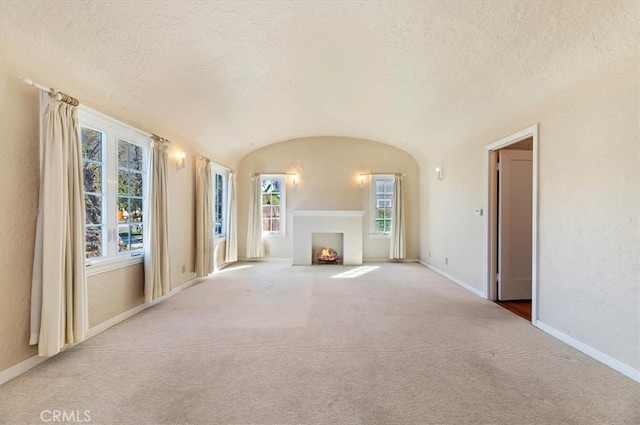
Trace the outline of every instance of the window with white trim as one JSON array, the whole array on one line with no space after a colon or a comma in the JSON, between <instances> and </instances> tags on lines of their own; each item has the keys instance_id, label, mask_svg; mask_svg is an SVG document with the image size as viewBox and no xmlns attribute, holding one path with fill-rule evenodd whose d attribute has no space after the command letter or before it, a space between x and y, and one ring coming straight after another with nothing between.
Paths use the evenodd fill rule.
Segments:
<instances>
[{"instance_id":1,"label":"window with white trim","mask_svg":"<svg viewBox=\"0 0 640 425\"><path fill-rule=\"evenodd\" d=\"M265 235L285 235L286 199L286 183L284 175L261 175L261 190L262 230Z\"/></svg>"},{"instance_id":2,"label":"window with white trim","mask_svg":"<svg viewBox=\"0 0 640 425\"><path fill-rule=\"evenodd\" d=\"M227 233L226 226L227 204L226 200L227 196L227 186L228 172L224 171L219 171L213 170L213 182L214 226L214 237L219 238L225 237Z\"/></svg>"},{"instance_id":3,"label":"window with white trim","mask_svg":"<svg viewBox=\"0 0 640 425\"><path fill-rule=\"evenodd\" d=\"M145 220L147 165L149 142L147 135L100 114L82 109L78 114L83 161L83 170L85 205L85 234L87 263L92 264L109 260L142 255Z\"/></svg>"},{"instance_id":4,"label":"window with white trim","mask_svg":"<svg viewBox=\"0 0 640 425\"><path fill-rule=\"evenodd\" d=\"M373 175L371 178L371 203L370 207L371 225L371 234L380 235L390 235L391 227L392 220L391 215L391 211L393 196L394 180L394 176L390 175Z\"/></svg>"}]
</instances>

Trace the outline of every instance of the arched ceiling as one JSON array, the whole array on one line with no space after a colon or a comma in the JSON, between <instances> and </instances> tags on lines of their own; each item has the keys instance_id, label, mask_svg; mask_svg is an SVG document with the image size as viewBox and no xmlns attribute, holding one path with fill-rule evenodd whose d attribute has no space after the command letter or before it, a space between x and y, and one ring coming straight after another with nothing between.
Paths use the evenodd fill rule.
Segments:
<instances>
[{"instance_id":1,"label":"arched ceiling","mask_svg":"<svg viewBox=\"0 0 640 425\"><path fill-rule=\"evenodd\" d=\"M397 146L419 157L440 143L453 143L491 124L499 114L508 114L546 99L551 93L586 77L608 62L638 54L638 2L400 1L250 1L155 1L72 2L68 1L2 1L1 6L1 49L3 65L78 97L83 103L138 127L189 146L224 163L233 164L251 150L282 140L313 135L336 135L370 139Z\"/></svg>"}]
</instances>

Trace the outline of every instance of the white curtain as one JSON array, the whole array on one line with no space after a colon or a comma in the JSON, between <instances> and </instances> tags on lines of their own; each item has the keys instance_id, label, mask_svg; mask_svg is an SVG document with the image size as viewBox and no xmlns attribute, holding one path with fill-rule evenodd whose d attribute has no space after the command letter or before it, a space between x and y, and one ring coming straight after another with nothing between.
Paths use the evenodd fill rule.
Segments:
<instances>
[{"instance_id":1,"label":"white curtain","mask_svg":"<svg viewBox=\"0 0 640 425\"><path fill-rule=\"evenodd\" d=\"M225 259L226 263L237 262L237 204L236 177L235 173L231 172L229 173L227 189L228 193L227 202L228 207L227 210L227 234Z\"/></svg>"},{"instance_id":2,"label":"white curtain","mask_svg":"<svg viewBox=\"0 0 640 425\"><path fill-rule=\"evenodd\" d=\"M77 109L68 103L51 98L44 119L45 131L42 139L40 189L32 281L31 329L30 344L38 344L39 356L51 356L57 354L67 344L80 342L85 339L88 327L87 292L85 270L85 219L82 165L82 154L78 132Z\"/></svg>"},{"instance_id":3,"label":"white curtain","mask_svg":"<svg viewBox=\"0 0 640 425\"><path fill-rule=\"evenodd\" d=\"M170 267L168 233L167 182L168 161L167 154L168 142L154 135L152 140L149 158L149 176L147 208L147 228L144 233L144 239L145 301L149 302L170 292Z\"/></svg>"},{"instance_id":4,"label":"white curtain","mask_svg":"<svg viewBox=\"0 0 640 425\"><path fill-rule=\"evenodd\" d=\"M249 209L247 243L247 258L260 258L264 256L264 252L262 240L262 225L261 202L261 197L262 193L261 186L261 179L260 175L252 175Z\"/></svg>"},{"instance_id":5,"label":"white curtain","mask_svg":"<svg viewBox=\"0 0 640 425\"><path fill-rule=\"evenodd\" d=\"M406 254L405 219L405 213L403 189L403 180L401 175L395 175L394 180L394 185L392 206L391 215L392 220L391 224L390 243L390 259L400 259L405 258Z\"/></svg>"},{"instance_id":6,"label":"white curtain","mask_svg":"<svg viewBox=\"0 0 640 425\"><path fill-rule=\"evenodd\" d=\"M196 275L200 277L205 276L213 272L214 267L213 236L213 209L212 198L213 194L211 169L209 160L200 158L197 166L196 177Z\"/></svg>"}]
</instances>

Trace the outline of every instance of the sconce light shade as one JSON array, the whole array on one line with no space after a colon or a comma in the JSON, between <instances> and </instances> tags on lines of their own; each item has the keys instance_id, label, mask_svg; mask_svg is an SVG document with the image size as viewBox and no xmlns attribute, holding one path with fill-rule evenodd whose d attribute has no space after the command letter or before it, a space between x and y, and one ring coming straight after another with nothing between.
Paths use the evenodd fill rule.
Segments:
<instances>
[{"instance_id":1,"label":"sconce light shade","mask_svg":"<svg viewBox=\"0 0 640 425\"><path fill-rule=\"evenodd\" d=\"M297 187L297 175L298 174L294 173L292 174L291 175L292 187L295 188Z\"/></svg>"},{"instance_id":2,"label":"sconce light shade","mask_svg":"<svg viewBox=\"0 0 640 425\"><path fill-rule=\"evenodd\" d=\"M436 176L438 181L442 181L443 179L443 171L441 167L436 167L435 172L436 170Z\"/></svg>"},{"instance_id":3,"label":"sconce light shade","mask_svg":"<svg viewBox=\"0 0 640 425\"><path fill-rule=\"evenodd\" d=\"M177 170L180 171L184 170L186 167L185 163L186 153L184 152L180 152L178 155L179 160L176 166Z\"/></svg>"},{"instance_id":4,"label":"sconce light shade","mask_svg":"<svg viewBox=\"0 0 640 425\"><path fill-rule=\"evenodd\" d=\"M359 177L359 187L362 189L364 186L365 175L364 174L360 174Z\"/></svg>"}]
</instances>

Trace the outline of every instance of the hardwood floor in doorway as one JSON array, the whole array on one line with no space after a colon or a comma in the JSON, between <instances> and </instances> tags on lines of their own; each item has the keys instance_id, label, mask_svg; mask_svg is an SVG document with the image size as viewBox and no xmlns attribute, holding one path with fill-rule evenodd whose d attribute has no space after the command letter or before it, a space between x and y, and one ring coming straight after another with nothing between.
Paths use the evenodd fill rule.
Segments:
<instances>
[{"instance_id":1,"label":"hardwood floor in doorway","mask_svg":"<svg viewBox=\"0 0 640 425\"><path fill-rule=\"evenodd\" d=\"M496 301L497 304L526 319L531 321L531 316L532 304L531 300L520 300L516 301Z\"/></svg>"}]
</instances>

